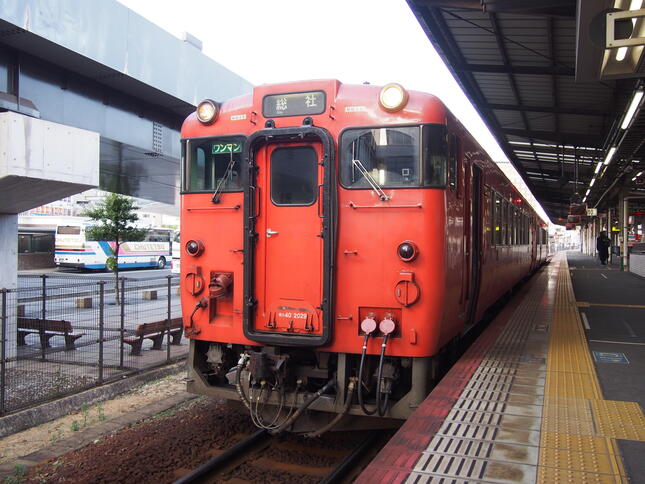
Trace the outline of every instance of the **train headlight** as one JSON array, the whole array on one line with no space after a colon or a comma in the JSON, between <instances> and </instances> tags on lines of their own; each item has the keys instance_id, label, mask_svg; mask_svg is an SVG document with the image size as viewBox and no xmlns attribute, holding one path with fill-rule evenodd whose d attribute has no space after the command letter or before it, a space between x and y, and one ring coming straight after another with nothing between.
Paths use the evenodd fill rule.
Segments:
<instances>
[{"instance_id":1,"label":"train headlight","mask_svg":"<svg viewBox=\"0 0 645 484\"><path fill-rule=\"evenodd\" d=\"M417 256L419 252L417 246L413 242L409 241L405 241L398 245L397 252L398 256L405 262L410 262L414 260Z\"/></svg>"},{"instance_id":2,"label":"train headlight","mask_svg":"<svg viewBox=\"0 0 645 484\"><path fill-rule=\"evenodd\" d=\"M201 123L206 124L212 124L216 120L219 113L219 106L214 100L207 99L199 103L197 107L196 112L198 118Z\"/></svg>"},{"instance_id":3,"label":"train headlight","mask_svg":"<svg viewBox=\"0 0 645 484\"><path fill-rule=\"evenodd\" d=\"M379 96L379 103L383 109L389 112L395 112L404 108L408 101L409 96L407 91L400 85L395 83L391 83L383 87Z\"/></svg>"},{"instance_id":4,"label":"train headlight","mask_svg":"<svg viewBox=\"0 0 645 484\"><path fill-rule=\"evenodd\" d=\"M194 239L188 241L185 246L185 249L188 254L192 256L197 256L201 254L203 252L204 248L204 244L199 240L194 240Z\"/></svg>"}]
</instances>

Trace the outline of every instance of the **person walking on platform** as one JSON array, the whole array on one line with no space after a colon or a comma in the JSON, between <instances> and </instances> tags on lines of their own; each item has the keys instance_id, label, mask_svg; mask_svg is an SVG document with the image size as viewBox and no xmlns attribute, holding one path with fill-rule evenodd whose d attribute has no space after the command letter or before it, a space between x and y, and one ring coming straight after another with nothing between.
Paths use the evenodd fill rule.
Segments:
<instances>
[{"instance_id":1,"label":"person walking on platform","mask_svg":"<svg viewBox=\"0 0 645 484\"><path fill-rule=\"evenodd\" d=\"M601 264L606 265L609 255L609 248L611 244L610 240L607 236L605 231L601 231L597 239L596 247Z\"/></svg>"}]
</instances>

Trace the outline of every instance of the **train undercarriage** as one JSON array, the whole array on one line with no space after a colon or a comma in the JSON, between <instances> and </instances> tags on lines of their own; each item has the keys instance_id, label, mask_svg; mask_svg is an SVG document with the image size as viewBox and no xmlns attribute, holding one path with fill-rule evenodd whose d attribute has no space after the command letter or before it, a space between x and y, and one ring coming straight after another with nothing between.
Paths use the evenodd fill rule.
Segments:
<instances>
[{"instance_id":1,"label":"train undercarriage","mask_svg":"<svg viewBox=\"0 0 645 484\"><path fill-rule=\"evenodd\" d=\"M275 347L271 346L255 347L190 340L189 392L240 401L246 406L256 426L278 433L286 430L314 436L330 430L397 427L418 407L445 370L442 363L448 360L447 356L420 358L365 356L361 372L361 355L323 352L308 348ZM361 385L356 375L362 375Z\"/></svg>"}]
</instances>

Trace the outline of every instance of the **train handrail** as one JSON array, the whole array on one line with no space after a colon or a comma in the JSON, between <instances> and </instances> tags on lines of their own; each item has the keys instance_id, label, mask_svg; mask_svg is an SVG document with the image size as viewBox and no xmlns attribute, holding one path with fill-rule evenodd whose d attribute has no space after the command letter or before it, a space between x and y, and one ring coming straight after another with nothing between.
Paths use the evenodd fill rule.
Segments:
<instances>
[{"instance_id":1,"label":"train handrail","mask_svg":"<svg viewBox=\"0 0 645 484\"><path fill-rule=\"evenodd\" d=\"M353 203L355 202L350 201L347 206L354 209L373 208L423 208L423 205L420 201L418 204L406 205L394 205L390 204L376 205L360 205Z\"/></svg>"}]
</instances>

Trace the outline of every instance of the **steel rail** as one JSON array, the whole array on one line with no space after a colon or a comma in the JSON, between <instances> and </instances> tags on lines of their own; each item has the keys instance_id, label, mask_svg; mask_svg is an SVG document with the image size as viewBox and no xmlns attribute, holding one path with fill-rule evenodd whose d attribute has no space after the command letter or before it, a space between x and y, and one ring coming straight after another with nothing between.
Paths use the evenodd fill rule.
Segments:
<instances>
[{"instance_id":1,"label":"steel rail","mask_svg":"<svg viewBox=\"0 0 645 484\"><path fill-rule=\"evenodd\" d=\"M198 482L211 474L220 470L231 464L233 460L248 452L267 440L272 438L270 434L265 430L261 430L240 441L222 453L214 457L198 468L175 481L174 484L186 484Z\"/></svg>"},{"instance_id":2,"label":"steel rail","mask_svg":"<svg viewBox=\"0 0 645 484\"><path fill-rule=\"evenodd\" d=\"M320 484L336 484L346 482L351 472L357 470L357 463L364 459L368 453L372 450L383 446L382 437L379 439L380 432L372 432L351 453L344 457L342 461L328 474L320 482Z\"/></svg>"}]
</instances>

